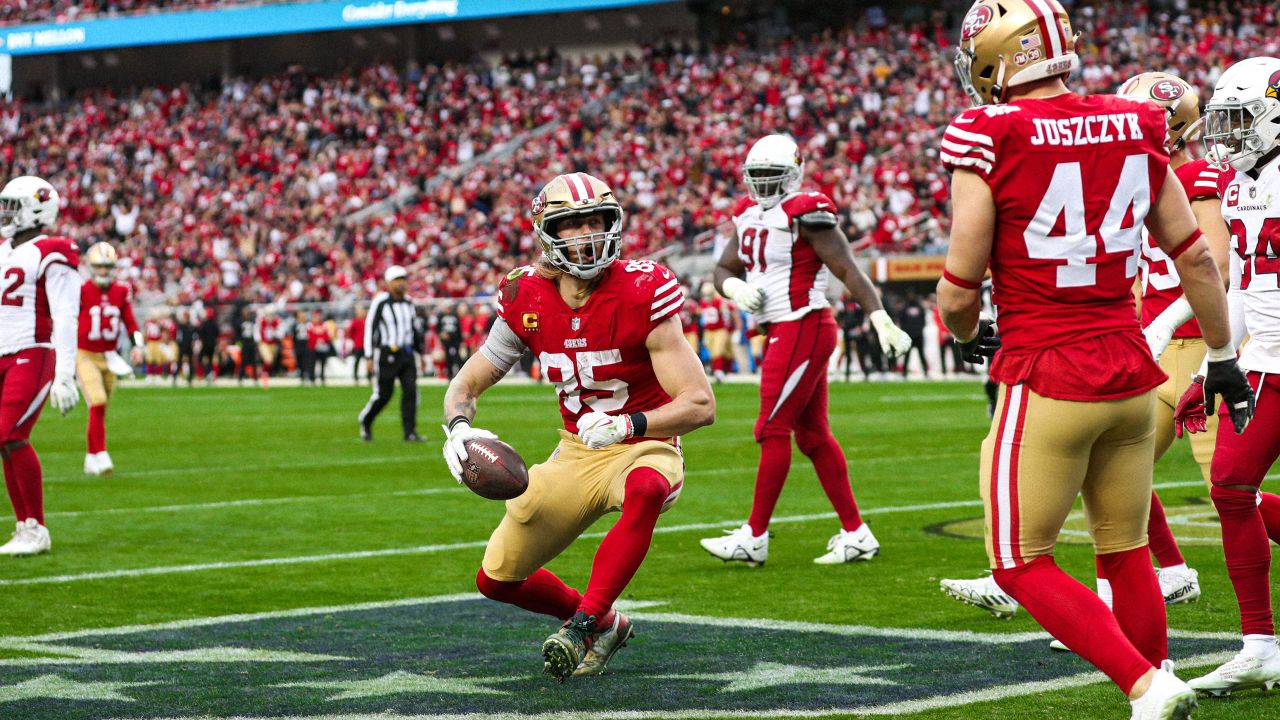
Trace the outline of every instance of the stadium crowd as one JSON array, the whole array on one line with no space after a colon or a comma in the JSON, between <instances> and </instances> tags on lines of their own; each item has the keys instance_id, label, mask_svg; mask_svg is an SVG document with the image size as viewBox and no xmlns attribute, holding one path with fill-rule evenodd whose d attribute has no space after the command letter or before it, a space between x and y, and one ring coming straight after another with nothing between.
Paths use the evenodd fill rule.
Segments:
<instances>
[{"instance_id":1,"label":"stadium crowd","mask_svg":"<svg viewBox=\"0 0 1280 720\"><path fill-rule=\"evenodd\" d=\"M864 27L757 45L742 41L706 48L672 44L645 46L638 55L568 59L554 55L397 68L385 63L324 77L294 72L124 93L101 88L52 106L0 105L0 164L8 176L42 173L63 193L65 231L83 245L107 238L121 247L123 273L143 306L169 306L328 302L346 308L372 295L381 271L390 264L413 266L411 296L441 302L492 295L503 272L537 253L526 208L542 182L560 172L588 169L614 187L629 213L626 255L711 246L715 237L732 231L727 221L739 189L739 165L751 140L778 129L792 133L805 151L808 184L829 194L841 208L845 229L861 254L938 253L946 249L948 187L936 155L937 134L966 103L953 78L949 30L940 19L932 25ZM1248 54L1280 54L1277 9L1267 2L1212 2L1173 12L1113 0L1080 6L1075 14L1090 63L1075 85L1084 92L1108 91L1142 70L1170 69L1207 92L1223 67ZM408 203L384 212L371 205L408 192Z\"/></svg>"}]
</instances>

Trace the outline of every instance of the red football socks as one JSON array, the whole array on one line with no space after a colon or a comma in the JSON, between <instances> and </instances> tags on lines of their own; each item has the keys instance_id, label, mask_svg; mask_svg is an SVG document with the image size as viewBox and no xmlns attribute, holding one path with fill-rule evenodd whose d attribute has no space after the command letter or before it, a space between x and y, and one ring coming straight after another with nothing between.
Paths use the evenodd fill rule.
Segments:
<instances>
[{"instance_id":1,"label":"red football socks","mask_svg":"<svg viewBox=\"0 0 1280 720\"><path fill-rule=\"evenodd\" d=\"M1150 549L1160 567L1169 567L1186 563L1169 526L1161 501L1153 490L1151 500L1151 507L1148 526L1148 540Z\"/></svg>"},{"instance_id":2,"label":"red football socks","mask_svg":"<svg viewBox=\"0 0 1280 720\"><path fill-rule=\"evenodd\" d=\"M106 436L105 423L106 405L95 405L89 407L89 417L87 429L87 449L90 454L101 452L106 450L105 434Z\"/></svg>"},{"instance_id":3,"label":"red football socks","mask_svg":"<svg viewBox=\"0 0 1280 720\"><path fill-rule=\"evenodd\" d=\"M1214 484L1210 494L1220 518L1223 548L1228 574L1234 588L1240 608L1243 634L1274 635L1274 624L1271 610L1269 582L1271 551L1265 526L1255 493Z\"/></svg>"},{"instance_id":4,"label":"red football socks","mask_svg":"<svg viewBox=\"0 0 1280 720\"><path fill-rule=\"evenodd\" d=\"M498 581L488 577L482 568L478 571L476 579L477 588L487 598L519 607L536 613L550 615L565 621L571 618L581 602L581 597L577 590L570 587L548 570L543 568L536 571L523 581L513 582Z\"/></svg>"},{"instance_id":5,"label":"red football socks","mask_svg":"<svg viewBox=\"0 0 1280 720\"><path fill-rule=\"evenodd\" d=\"M16 473L10 460L6 457L3 462L4 475L10 501L13 508L16 520L21 521L26 519L26 507L21 485L17 479Z\"/></svg>"},{"instance_id":6,"label":"red football socks","mask_svg":"<svg viewBox=\"0 0 1280 720\"><path fill-rule=\"evenodd\" d=\"M862 522L849 480L847 459L836 439L828 432L814 440L810 437L796 433L800 448L808 457L813 464L820 483L837 514L844 530L851 531L858 529Z\"/></svg>"},{"instance_id":7,"label":"red football socks","mask_svg":"<svg viewBox=\"0 0 1280 720\"><path fill-rule=\"evenodd\" d=\"M1272 493L1260 492L1258 494L1260 499L1259 508L1267 535L1273 543L1280 544L1280 496Z\"/></svg>"},{"instance_id":8,"label":"red football socks","mask_svg":"<svg viewBox=\"0 0 1280 720\"><path fill-rule=\"evenodd\" d=\"M753 499L753 505L748 523L757 537L766 532L790 468L792 449L790 435L770 435L760 441L761 453Z\"/></svg>"},{"instance_id":9,"label":"red football socks","mask_svg":"<svg viewBox=\"0 0 1280 720\"><path fill-rule=\"evenodd\" d=\"M588 585L578 609L600 620L604 620L617 599L638 570L649 549L655 527L663 505L671 490L669 482L653 468L642 467L632 470L627 476L621 515L618 521L606 535L596 552Z\"/></svg>"},{"instance_id":10,"label":"red football socks","mask_svg":"<svg viewBox=\"0 0 1280 720\"><path fill-rule=\"evenodd\" d=\"M1112 611L1126 637L1151 665L1157 667L1168 657L1167 642L1166 610L1157 578L1149 561L1147 548L1138 548L1133 550L1097 555L1098 564L1104 568L1112 590L1113 606Z\"/></svg>"},{"instance_id":11,"label":"red football socks","mask_svg":"<svg viewBox=\"0 0 1280 720\"><path fill-rule=\"evenodd\" d=\"M1074 652L1100 669L1128 695L1136 681L1154 667L1126 636L1116 617L1094 593L1061 570L1050 556L1042 556L1013 569L996 569L992 574L999 587L1016 599L1050 634L1064 643ZM1142 561L1151 573L1144 547Z\"/></svg>"},{"instance_id":12,"label":"red football socks","mask_svg":"<svg viewBox=\"0 0 1280 720\"><path fill-rule=\"evenodd\" d=\"M42 470L37 454L29 444L24 444L21 448L10 450L4 464L6 485L18 520L35 518L39 524L44 524L43 505Z\"/></svg>"}]
</instances>

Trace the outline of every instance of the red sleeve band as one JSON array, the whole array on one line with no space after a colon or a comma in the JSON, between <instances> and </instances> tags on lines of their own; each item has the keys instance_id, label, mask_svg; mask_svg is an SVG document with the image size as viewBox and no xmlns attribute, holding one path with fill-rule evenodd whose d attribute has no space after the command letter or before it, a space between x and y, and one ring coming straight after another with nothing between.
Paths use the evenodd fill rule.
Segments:
<instances>
[{"instance_id":1,"label":"red sleeve band","mask_svg":"<svg viewBox=\"0 0 1280 720\"><path fill-rule=\"evenodd\" d=\"M1199 240L1202 236L1202 231L1198 227L1189 237L1168 253L1170 259L1175 260Z\"/></svg>"},{"instance_id":2,"label":"red sleeve band","mask_svg":"<svg viewBox=\"0 0 1280 720\"><path fill-rule=\"evenodd\" d=\"M975 282L963 279L953 274L948 270L944 268L943 274L943 278L949 282L959 287L970 290L978 290L981 286L981 281Z\"/></svg>"}]
</instances>

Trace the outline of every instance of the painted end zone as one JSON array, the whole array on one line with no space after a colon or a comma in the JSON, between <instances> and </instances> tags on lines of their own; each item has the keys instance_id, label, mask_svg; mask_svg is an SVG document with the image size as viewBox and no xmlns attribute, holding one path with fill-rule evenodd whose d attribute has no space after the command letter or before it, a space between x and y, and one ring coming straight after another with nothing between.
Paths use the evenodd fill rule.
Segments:
<instances>
[{"instance_id":1,"label":"painted end zone","mask_svg":"<svg viewBox=\"0 0 1280 720\"><path fill-rule=\"evenodd\" d=\"M20 708L23 716L75 720L95 718L359 716L385 712L426 718L574 714L590 708L594 717L749 717L770 715L817 716L840 713L879 714L1023 694L1022 690L1096 682L1087 665L1073 656L1047 652L1044 635L957 633L703 617L640 610L634 614L639 637L611 663L609 675L557 684L541 675L540 643L557 623L486 601L452 596L342 608L322 608L25 638L0 638L0 647L24 655L0 660L0 718ZM1171 641L1173 657L1223 653L1235 646L1234 640L1198 636Z\"/></svg>"}]
</instances>

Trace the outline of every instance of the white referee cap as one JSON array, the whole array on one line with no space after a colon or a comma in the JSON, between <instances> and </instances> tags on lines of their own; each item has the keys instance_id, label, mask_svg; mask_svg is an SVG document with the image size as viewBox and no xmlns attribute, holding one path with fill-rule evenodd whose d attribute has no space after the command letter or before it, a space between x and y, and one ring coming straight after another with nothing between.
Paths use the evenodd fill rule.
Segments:
<instances>
[{"instance_id":1,"label":"white referee cap","mask_svg":"<svg viewBox=\"0 0 1280 720\"><path fill-rule=\"evenodd\" d=\"M397 265L392 265L385 270L384 277L384 281L388 282L407 277L407 272L404 267Z\"/></svg>"}]
</instances>

